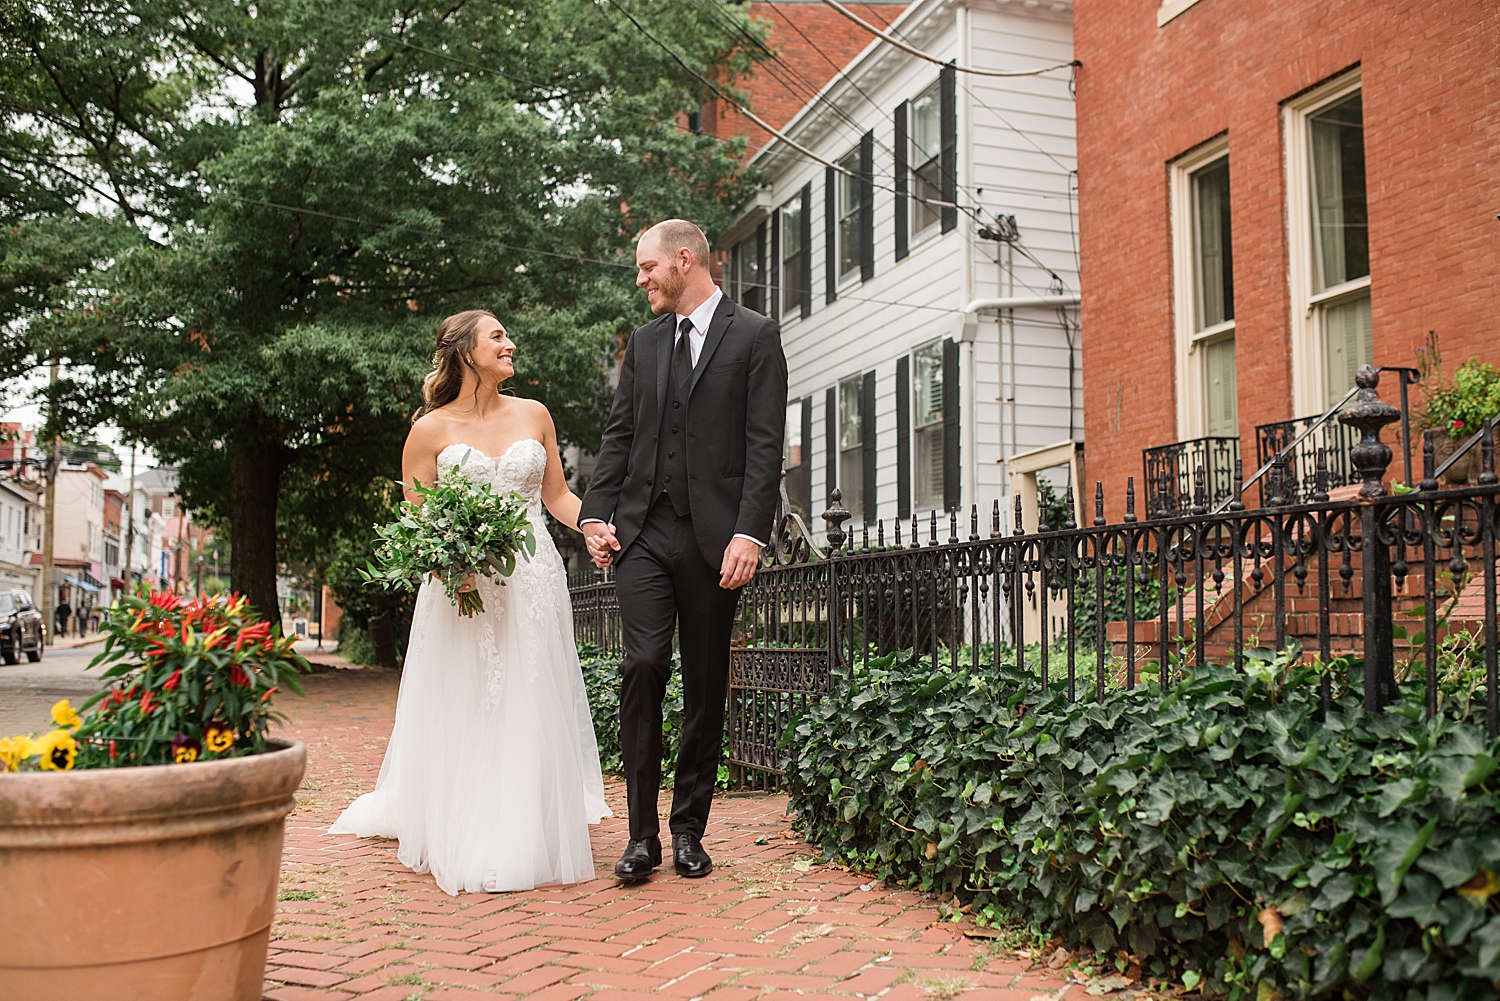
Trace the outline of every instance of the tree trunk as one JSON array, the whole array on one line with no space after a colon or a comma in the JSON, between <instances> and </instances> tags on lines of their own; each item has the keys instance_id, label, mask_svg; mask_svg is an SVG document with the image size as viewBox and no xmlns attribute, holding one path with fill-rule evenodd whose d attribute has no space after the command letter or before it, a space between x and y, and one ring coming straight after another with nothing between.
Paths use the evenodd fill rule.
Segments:
<instances>
[{"instance_id":1,"label":"tree trunk","mask_svg":"<svg viewBox=\"0 0 1500 1001\"><path fill-rule=\"evenodd\" d=\"M243 447L231 457L229 512L231 543L231 577L235 590L248 597L252 606L274 626L280 622L276 583L277 569L277 505L280 479L286 463L279 450Z\"/></svg>"}]
</instances>

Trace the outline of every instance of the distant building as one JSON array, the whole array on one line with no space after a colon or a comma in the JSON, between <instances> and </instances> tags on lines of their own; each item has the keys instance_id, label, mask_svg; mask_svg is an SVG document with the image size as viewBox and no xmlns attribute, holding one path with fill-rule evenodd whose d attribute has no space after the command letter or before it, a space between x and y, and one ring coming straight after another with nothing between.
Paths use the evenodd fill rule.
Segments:
<instances>
[{"instance_id":1,"label":"distant building","mask_svg":"<svg viewBox=\"0 0 1500 1001\"><path fill-rule=\"evenodd\" d=\"M109 596L104 578L104 483L109 474L94 462L69 463L65 461L57 468L55 492L57 508L54 519L54 606L65 600L75 613L82 609L108 603ZM41 564L41 553L36 553L35 562Z\"/></svg>"},{"instance_id":2,"label":"distant building","mask_svg":"<svg viewBox=\"0 0 1500 1001\"><path fill-rule=\"evenodd\" d=\"M1469 356L1500 363L1500 325L1494 305L1500 250L1495 194L1500 187L1496 124L1500 119L1499 8L1493 3L1350 2L1346 3L1235 3L1228 0L1080 0L1076 11L1079 204L1082 241L1085 411L1090 477L1103 480L1111 520L1123 515L1126 479L1135 476L1138 515L1192 506L1195 470L1204 467L1209 505L1229 496L1236 457L1247 476L1349 393L1360 365L1413 366L1428 330L1437 330L1449 374ZM1350 443L1331 421L1293 459L1294 476L1312 484L1317 450L1341 462ZM1381 378L1380 397L1399 405L1398 376L1388 372ZM1348 467L1333 470L1332 488L1357 478ZM1244 501L1254 507L1266 499L1257 484ZM1399 442L1394 477L1406 477Z\"/></svg>"},{"instance_id":3,"label":"distant building","mask_svg":"<svg viewBox=\"0 0 1500 1001\"><path fill-rule=\"evenodd\" d=\"M41 454L37 451L34 432L15 423L0 424L0 586L6 589L20 587L29 590L35 602L41 600L40 571L41 530L43 517Z\"/></svg>"},{"instance_id":4,"label":"distant building","mask_svg":"<svg viewBox=\"0 0 1500 1001\"><path fill-rule=\"evenodd\" d=\"M112 600L125 590L125 582L122 576L122 538L121 531L124 519L125 493L106 485L105 498L103 538L104 579Z\"/></svg>"}]
</instances>

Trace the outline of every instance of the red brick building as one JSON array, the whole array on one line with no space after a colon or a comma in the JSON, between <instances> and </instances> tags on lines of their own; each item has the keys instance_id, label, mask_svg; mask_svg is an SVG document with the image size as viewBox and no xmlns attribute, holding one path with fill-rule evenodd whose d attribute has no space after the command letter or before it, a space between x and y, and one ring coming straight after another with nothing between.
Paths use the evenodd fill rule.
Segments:
<instances>
[{"instance_id":1,"label":"red brick building","mask_svg":"<svg viewBox=\"0 0 1500 1001\"><path fill-rule=\"evenodd\" d=\"M1125 478L1132 474L1144 495L1142 448L1205 438L1237 439L1247 477L1256 465L1257 427L1321 412L1342 396L1359 364L1410 366L1429 329L1438 332L1447 374L1471 356L1500 363L1500 221L1500 4L1487 0L1327 0L1255 5L1222 0L1077 0L1074 15L1076 52L1083 349L1088 477L1104 480L1111 520L1123 514ZM1395 376L1381 383L1382 397L1396 403Z\"/></svg>"},{"instance_id":2,"label":"red brick building","mask_svg":"<svg viewBox=\"0 0 1500 1001\"><path fill-rule=\"evenodd\" d=\"M760 63L750 79L740 84L740 89L748 98L750 111L768 124L780 130L837 73L873 40L873 36L819 0L777 0L750 3L750 15L771 27L765 44L776 57ZM751 157L771 138L769 134L743 115L715 100L704 108L703 130L724 137L747 136ZM870 2L852 2L844 5L865 21L883 28L897 18L907 6L906 0L874 0Z\"/></svg>"}]
</instances>

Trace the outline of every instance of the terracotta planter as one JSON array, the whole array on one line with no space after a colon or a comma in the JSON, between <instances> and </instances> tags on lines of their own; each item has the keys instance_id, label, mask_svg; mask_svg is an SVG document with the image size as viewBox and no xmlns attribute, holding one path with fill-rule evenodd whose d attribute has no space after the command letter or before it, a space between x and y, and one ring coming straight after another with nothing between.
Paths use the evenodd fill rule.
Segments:
<instances>
[{"instance_id":1,"label":"terracotta planter","mask_svg":"<svg viewBox=\"0 0 1500 1001\"><path fill-rule=\"evenodd\" d=\"M1451 486L1460 486L1476 482L1481 469L1481 454L1480 445L1475 445L1444 474L1443 481ZM1439 466L1457 451L1460 446L1469 438L1468 434L1456 441L1444 430L1434 431L1433 437L1435 466Z\"/></svg>"},{"instance_id":2,"label":"terracotta planter","mask_svg":"<svg viewBox=\"0 0 1500 1001\"><path fill-rule=\"evenodd\" d=\"M275 910L284 825L305 768L306 748L300 741L272 740L267 754L195 764L0 776L0 913L6 916L7 931L0 935L0 983L5 997L107 998L111 1001L251 1001L261 998L266 951Z\"/></svg>"}]
</instances>

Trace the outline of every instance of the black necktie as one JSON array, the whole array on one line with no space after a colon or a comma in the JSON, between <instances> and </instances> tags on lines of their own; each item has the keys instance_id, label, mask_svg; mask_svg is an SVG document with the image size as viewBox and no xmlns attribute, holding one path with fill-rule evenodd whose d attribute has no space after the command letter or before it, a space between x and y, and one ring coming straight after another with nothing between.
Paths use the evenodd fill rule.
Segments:
<instances>
[{"instance_id":1,"label":"black necktie","mask_svg":"<svg viewBox=\"0 0 1500 1001\"><path fill-rule=\"evenodd\" d=\"M679 332L672 358L672 376L674 388L680 389L691 378L692 368L690 346L690 336L693 325L691 319L684 317L679 326Z\"/></svg>"}]
</instances>

